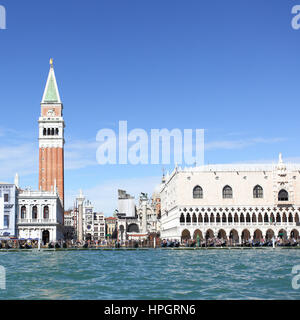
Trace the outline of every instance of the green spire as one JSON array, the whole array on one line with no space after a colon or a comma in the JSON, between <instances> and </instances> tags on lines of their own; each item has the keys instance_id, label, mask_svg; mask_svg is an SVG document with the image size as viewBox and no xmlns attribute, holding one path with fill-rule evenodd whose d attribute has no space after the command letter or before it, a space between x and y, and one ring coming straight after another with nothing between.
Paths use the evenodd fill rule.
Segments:
<instances>
[{"instance_id":1,"label":"green spire","mask_svg":"<svg viewBox=\"0 0 300 320\"><path fill-rule=\"evenodd\" d=\"M51 74L50 77L48 84L48 85L44 100L47 103L51 102L53 103L57 103L59 102L56 88L53 76L53 74Z\"/></svg>"},{"instance_id":2,"label":"green spire","mask_svg":"<svg viewBox=\"0 0 300 320\"><path fill-rule=\"evenodd\" d=\"M51 58L50 63L50 69L46 85L42 101L42 103L61 103L58 89L53 66L53 61Z\"/></svg>"}]
</instances>

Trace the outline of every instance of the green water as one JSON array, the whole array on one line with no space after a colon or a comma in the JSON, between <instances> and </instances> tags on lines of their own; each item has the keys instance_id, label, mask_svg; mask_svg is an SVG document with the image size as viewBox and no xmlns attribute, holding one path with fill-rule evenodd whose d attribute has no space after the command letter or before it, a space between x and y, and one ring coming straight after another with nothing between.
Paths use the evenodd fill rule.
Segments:
<instances>
[{"instance_id":1,"label":"green water","mask_svg":"<svg viewBox=\"0 0 300 320\"><path fill-rule=\"evenodd\" d=\"M0 290L0 299L300 299L300 289L296 290L292 288L292 267L300 264L300 250L282 249L242 250L158 250L139 250L125 251L119 250L103 251L99 250L42 252L0 252L0 264L6 268L6 290Z\"/></svg>"}]
</instances>

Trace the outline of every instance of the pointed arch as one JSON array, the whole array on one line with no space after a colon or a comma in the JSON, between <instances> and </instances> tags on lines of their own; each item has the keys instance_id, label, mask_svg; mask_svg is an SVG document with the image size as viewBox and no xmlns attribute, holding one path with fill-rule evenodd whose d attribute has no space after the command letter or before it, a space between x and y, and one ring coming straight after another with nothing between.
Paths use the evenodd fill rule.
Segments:
<instances>
[{"instance_id":1,"label":"pointed arch","mask_svg":"<svg viewBox=\"0 0 300 320\"><path fill-rule=\"evenodd\" d=\"M214 236L214 232L210 229L209 228L206 232L205 237L207 241L209 238L213 238Z\"/></svg>"},{"instance_id":2,"label":"pointed arch","mask_svg":"<svg viewBox=\"0 0 300 320\"><path fill-rule=\"evenodd\" d=\"M180 223L185 223L185 217L183 213L181 213L180 219Z\"/></svg>"},{"instance_id":3,"label":"pointed arch","mask_svg":"<svg viewBox=\"0 0 300 320\"><path fill-rule=\"evenodd\" d=\"M243 241L247 241L251 238L250 231L248 229L244 229L242 232L241 237Z\"/></svg>"},{"instance_id":4,"label":"pointed arch","mask_svg":"<svg viewBox=\"0 0 300 320\"><path fill-rule=\"evenodd\" d=\"M186 218L186 223L191 223L191 218L189 213L187 213Z\"/></svg>"},{"instance_id":5,"label":"pointed arch","mask_svg":"<svg viewBox=\"0 0 300 320\"><path fill-rule=\"evenodd\" d=\"M205 213L204 220L205 223L209 223L209 220L208 215L209 214Z\"/></svg>"},{"instance_id":6,"label":"pointed arch","mask_svg":"<svg viewBox=\"0 0 300 320\"><path fill-rule=\"evenodd\" d=\"M290 237L293 239L298 240L299 238L299 231L295 229L293 229L290 234Z\"/></svg>"},{"instance_id":7,"label":"pointed arch","mask_svg":"<svg viewBox=\"0 0 300 320\"><path fill-rule=\"evenodd\" d=\"M253 213L252 216L252 223L256 223L257 222L257 218L255 213Z\"/></svg>"},{"instance_id":8,"label":"pointed arch","mask_svg":"<svg viewBox=\"0 0 300 320\"><path fill-rule=\"evenodd\" d=\"M264 222L267 223L269 222L269 217L267 213L265 213L264 218Z\"/></svg>"},{"instance_id":9,"label":"pointed arch","mask_svg":"<svg viewBox=\"0 0 300 320\"><path fill-rule=\"evenodd\" d=\"M235 223L239 223L239 218L237 213L235 213L234 217L234 221Z\"/></svg>"},{"instance_id":10,"label":"pointed arch","mask_svg":"<svg viewBox=\"0 0 300 320\"><path fill-rule=\"evenodd\" d=\"M276 216L276 223L281 223L281 217L279 211Z\"/></svg>"},{"instance_id":11,"label":"pointed arch","mask_svg":"<svg viewBox=\"0 0 300 320\"><path fill-rule=\"evenodd\" d=\"M193 213L192 220L193 223L197 223L197 218L195 213Z\"/></svg>"},{"instance_id":12,"label":"pointed arch","mask_svg":"<svg viewBox=\"0 0 300 320\"><path fill-rule=\"evenodd\" d=\"M285 240L286 238L287 240L287 231L284 229L280 229L278 233L278 237L280 237L280 238Z\"/></svg>"},{"instance_id":13,"label":"pointed arch","mask_svg":"<svg viewBox=\"0 0 300 320\"><path fill-rule=\"evenodd\" d=\"M226 231L224 229L220 229L218 232L217 238L218 237L219 239L223 239L226 240L227 238Z\"/></svg>"},{"instance_id":14,"label":"pointed arch","mask_svg":"<svg viewBox=\"0 0 300 320\"><path fill-rule=\"evenodd\" d=\"M266 232L266 240L270 240L268 241L272 240L275 235L274 231L272 229L268 229Z\"/></svg>"},{"instance_id":15,"label":"pointed arch","mask_svg":"<svg viewBox=\"0 0 300 320\"><path fill-rule=\"evenodd\" d=\"M285 212L284 211L282 218L282 222L285 223L287 222L287 217Z\"/></svg>"},{"instance_id":16,"label":"pointed arch","mask_svg":"<svg viewBox=\"0 0 300 320\"><path fill-rule=\"evenodd\" d=\"M240 214L240 222L243 223L245 222L245 218L243 212Z\"/></svg>"},{"instance_id":17,"label":"pointed arch","mask_svg":"<svg viewBox=\"0 0 300 320\"><path fill-rule=\"evenodd\" d=\"M201 213L199 213L198 216L198 223L203 223L203 218Z\"/></svg>"},{"instance_id":18,"label":"pointed arch","mask_svg":"<svg viewBox=\"0 0 300 320\"><path fill-rule=\"evenodd\" d=\"M197 240L197 235L201 241L202 239L203 241L203 236L201 231L198 229L197 228L194 232L193 237L194 240Z\"/></svg>"},{"instance_id":19,"label":"pointed arch","mask_svg":"<svg viewBox=\"0 0 300 320\"><path fill-rule=\"evenodd\" d=\"M189 230L186 229L182 231L181 238L182 241L186 240L190 240L191 238L191 236Z\"/></svg>"},{"instance_id":20,"label":"pointed arch","mask_svg":"<svg viewBox=\"0 0 300 320\"><path fill-rule=\"evenodd\" d=\"M222 223L227 223L227 218L225 213L223 211L222 218Z\"/></svg>"},{"instance_id":21,"label":"pointed arch","mask_svg":"<svg viewBox=\"0 0 300 320\"><path fill-rule=\"evenodd\" d=\"M251 218L249 213L247 213L246 216L246 223L250 223L251 222Z\"/></svg>"},{"instance_id":22,"label":"pointed arch","mask_svg":"<svg viewBox=\"0 0 300 320\"><path fill-rule=\"evenodd\" d=\"M236 242L239 241L239 235L237 231L238 230L232 229L229 234L229 237L231 240Z\"/></svg>"},{"instance_id":23,"label":"pointed arch","mask_svg":"<svg viewBox=\"0 0 300 320\"><path fill-rule=\"evenodd\" d=\"M262 231L260 229L256 229L254 232L253 237L253 239L259 241L263 238Z\"/></svg>"}]
</instances>

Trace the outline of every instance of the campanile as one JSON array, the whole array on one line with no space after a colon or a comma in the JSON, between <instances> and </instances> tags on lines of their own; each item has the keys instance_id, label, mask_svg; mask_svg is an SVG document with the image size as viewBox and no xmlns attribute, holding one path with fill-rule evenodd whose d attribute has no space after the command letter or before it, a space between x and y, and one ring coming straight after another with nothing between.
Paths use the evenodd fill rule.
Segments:
<instances>
[{"instance_id":1,"label":"campanile","mask_svg":"<svg viewBox=\"0 0 300 320\"><path fill-rule=\"evenodd\" d=\"M65 126L63 116L63 105L61 101L55 75L53 64L53 59L50 59L50 69L41 104L41 114L39 118L39 189L43 191L48 191L57 190L63 205L64 203L64 128Z\"/></svg>"}]
</instances>

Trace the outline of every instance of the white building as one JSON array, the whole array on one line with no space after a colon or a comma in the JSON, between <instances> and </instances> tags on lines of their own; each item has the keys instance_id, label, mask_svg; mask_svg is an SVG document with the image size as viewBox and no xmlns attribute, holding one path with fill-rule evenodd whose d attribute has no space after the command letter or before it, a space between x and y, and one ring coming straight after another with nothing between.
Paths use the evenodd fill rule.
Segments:
<instances>
[{"instance_id":1,"label":"white building","mask_svg":"<svg viewBox=\"0 0 300 320\"><path fill-rule=\"evenodd\" d=\"M161 239L175 239L179 240L200 238L204 239L216 237L238 241L253 239L258 240L262 238L270 239L278 236L286 238L299 238L300 227L299 223L300 207L300 164L284 164L280 155L278 165L264 165L255 164L243 165L207 165L199 167L181 169L177 167L171 175L167 175L166 180L161 186Z\"/></svg>"},{"instance_id":2,"label":"white building","mask_svg":"<svg viewBox=\"0 0 300 320\"><path fill-rule=\"evenodd\" d=\"M17 198L18 200L18 212L17 223L19 239L41 239L45 245L50 242L55 242L63 239L64 217L62 204L55 187L54 192L42 191L19 190Z\"/></svg>"},{"instance_id":3,"label":"white building","mask_svg":"<svg viewBox=\"0 0 300 320\"><path fill-rule=\"evenodd\" d=\"M121 216L130 217L132 218L136 217L136 208L135 201L134 197L128 194L127 194L125 190L118 190L118 213L121 214L123 215Z\"/></svg>"},{"instance_id":4,"label":"white building","mask_svg":"<svg viewBox=\"0 0 300 320\"><path fill-rule=\"evenodd\" d=\"M17 207L17 203L16 199L17 189L15 184L0 182L0 237L3 238L15 237L17 235L16 224Z\"/></svg>"},{"instance_id":5,"label":"white building","mask_svg":"<svg viewBox=\"0 0 300 320\"><path fill-rule=\"evenodd\" d=\"M118 219L118 241L133 240L143 240L147 239L150 234L157 233L159 228L159 222L157 218L157 214L153 202L149 199L147 194L141 193L138 206L136 206L134 202L134 198L126 194L126 198L120 198L120 189L119 192L119 202L118 200L119 207L117 215ZM124 207L126 208L130 207L130 213L121 211ZM130 204L129 206L124 206L124 201ZM133 216L132 212L136 212Z\"/></svg>"},{"instance_id":6,"label":"white building","mask_svg":"<svg viewBox=\"0 0 300 320\"><path fill-rule=\"evenodd\" d=\"M94 208L92 204L89 200L83 202L83 237L85 241L90 240L97 241L101 241L105 240L105 221L104 214L102 213L98 213L94 212Z\"/></svg>"},{"instance_id":7,"label":"white building","mask_svg":"<svg viewBox=\"0 0 300 320\"><path fill-rule=\"evenodd\" d=\"M96 241L101 241L105 240L105 217L103 213L94 213L93 228L93 239Z\"/></svg>"}]
</instances>

